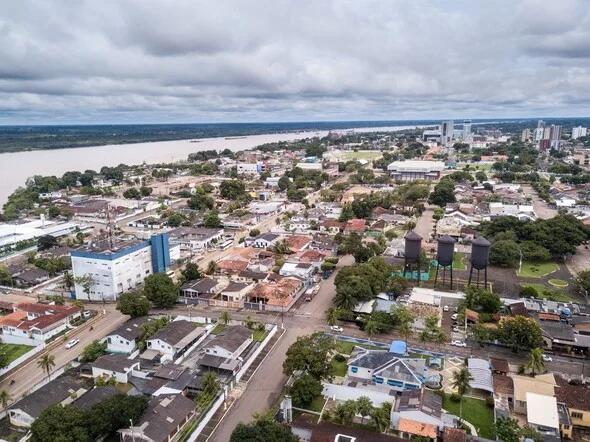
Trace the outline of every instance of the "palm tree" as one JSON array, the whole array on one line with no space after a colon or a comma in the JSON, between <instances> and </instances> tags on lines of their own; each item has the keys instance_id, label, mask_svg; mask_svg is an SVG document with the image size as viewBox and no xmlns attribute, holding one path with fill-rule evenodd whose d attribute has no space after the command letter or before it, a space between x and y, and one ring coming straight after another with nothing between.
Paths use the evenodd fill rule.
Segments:
<instances>
[{"instance_id":1,"label":"palm tree","mask_svg":"<svg viewBox=\"0 0 590 442\"><path fill-rule=\"evenodd\" d=\"M279 255L291 254L292 252L286 240L284 239L276 243L273 249L274 253L275 253Z\"/></svg>"},{"instance_id":2,"label":"palm tree","mask_svg":"<svg viewBox=\"0 0 590 442\"><path fill-rule=\"evenodd\" d=\"M462 407L463 397L470 387L470 381L474 379L470 374L467 367L463 367L458 371L454 372L451 381L451 386L456 389L460 397L460 420L462 423Z\"/></svg>"},{"instance_id":3,"label":"palm tree","mask_svg":"<svg viewBox=\"0 0 590 442\"><path fill-rule=\"evenodd\" d=\"M41 359L37 361L37 365L41 368L47 373L48 377L48 379L50 379L50 375L52 370L55 365L55 356L51 354L47 353L46 353Z\"/></svg>"},{"instance_id":4,"label":"palm tree","mask_svg":"<svg viewBox=\"0 0 590 442\"><path fill-rule=\"evenodd\" d=\"M345 287L337 292L334 301L335 305L339 308L346 310L352 310L356 306L358 302L354 292Z\"/></svg>"},{"instance_id":5,"label":"palm tree","mask_svg":"<svg viewBox=\"0 0 590 442\"><path fill-rule=\"evenodd\" d=\"M372 421L377 429L381 432L385 432L389 428L390 422L391 408L391 404L387 402L384 402L381 407L374 407L370 415Z\"/></svg>"},{"instance_id":6,"label":"palm tree","mask_svg":"<svg viewBox=\"0 0 590 442\"><path fill-rule=\"evenodd\" d=\"M63 275L63 283L64 287L67 291L71 291L71 289L73 286L75 282L74 278L71 272L66 271Z\"/></svg>"},{"instance_id":7,"label":"palm tree","mask_svg":"<svg viewBox=\"0 0 590 442\"><path fill-rule=\"evenodd\" d=\"M371 337L380 332L379 324L375 321L376 320L370 319L365 323L364 331L368 336L370 342L371 338Z\"/></svg>"},{"instance_id":8,"label":"palm tree","mask_svg":"<svg viewBox=\"0 0 590 442\"><path fill-rule=\"evenodd\" d=\"M537 373L543 372L545 368L545 364L543 358L543 350L540 348L535 348L530 351L528 364L526 364L526 368L531 370L532 375L533 377Z\"/></svg>"},{"instance_id":9,"label":"palm tree","mask_svg":"<svg viewBox=\"0 0 590 442\"><path fill-rule=\"evenodd\" d=\"M343 403L338 404L334 411L335 416L337 421L342 424L347 425L351 424L354 418L356 411L356 404L354 400L348 400Z\"/></svg>"},{"instance_id":10,"label":"palm tree","mask_svg":"<svg viewBox=\"0 0 590 442\"><path fill-rule=\"evenodd\" d=\"M360 396L356 401L356 409L357 413L361 415L361 424L364 424L364 417L372 414L374 408L371 399L366 396Z\"/></svg>"},{"instance_id":11,"label":"palm tree","mask_svg":"<svg viewBox=\"0 0 590 442\"><path fill-rule=\"evenodd\" d=\"M210 260L207 266L206 273L206 274L211 275L217 270L217 264L215 261L211 260L211 262Z\"/></svg>"},{"instance_id":12,"label":"palm tree","mask_svg":"<svg viewBox=\"0 0 590 442\"><path fill-rule=\"evenodd\" d=\"M331 326L335 325L339 319L340 314L338 310L338 309L332 307L327 310L326 315L326 319L327 323Z\"/></svg>"},{"instance_id":13,"label":"palm tree","mask_svg":"<svg viewBox=\"0 0 590 442\"><path fill-rule=\"evenodd\" d=\"M227 311L223 311L220 316L219 319L226 325L230 322L231 318L231 316L229 312Z\"/></svg>"},{"instance_id":14,"label":"palm tree","mask_svg":"<svg viewBox=\"0 0 590 442\"><path fill-rule=\"evenodd\" d=\"M8 405L12 400L12 397L8 391L4 390L3 390L1 391L0 392L0 403L2 407L3 410L7 410L6 409Z\"/></svg>"}]
</instances>

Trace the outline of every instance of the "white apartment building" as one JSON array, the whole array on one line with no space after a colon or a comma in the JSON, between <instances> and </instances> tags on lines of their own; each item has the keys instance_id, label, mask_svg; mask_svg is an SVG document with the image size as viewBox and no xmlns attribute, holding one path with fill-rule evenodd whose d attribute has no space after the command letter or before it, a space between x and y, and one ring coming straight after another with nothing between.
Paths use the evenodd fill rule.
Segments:
<instances>
[{"instance_id":1,"label":"white apartment building","mask_svg":"<svg viewBox=\"0 0 590 442\"><path fill-rule=\"evenodd\" d=\"M580 126L572 128L572 134L571 138L574 139L576 139L587 136L587 128L585 127Z\"/></svg>"},{"instance_id":2,"label":"white apartment building","mask_svg":"<svg viewBox=\"0 0 590 442\"><path fill-rule=\"evenodd\" d=\"M133 289L140 285L149 274L165 271L170 265L170 258L167 234L154 235L149 241L128 241L112 247L107 243L96 244L84 249L71 251L72 271L76 281L74 288L77 299L96 301L115 301L120 294ZM79 278L88 278L88 285L80 283Z\"/></svg>"},{"instance_id":3,"label":"white apartment building","mask_svg":"<svg viewBox=\"0 0 590 442\"><path fill-rule=\"evenodd\" d=\"M431 180L435 180L439 178L441 173L445 168L445 164L440 161L404 160L406 161L395 161L388 165L387 169L395 180L402 181Z\"/></svg>"}]
</instances>

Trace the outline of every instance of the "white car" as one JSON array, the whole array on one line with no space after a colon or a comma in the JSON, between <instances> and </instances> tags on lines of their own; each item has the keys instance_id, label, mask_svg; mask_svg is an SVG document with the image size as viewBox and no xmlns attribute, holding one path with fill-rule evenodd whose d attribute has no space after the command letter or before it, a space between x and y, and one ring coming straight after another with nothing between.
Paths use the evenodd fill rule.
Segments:
<instances>
[{"instance_id":1,"label":"white car","mask_svg":"<svg viewBox=\"0 0 590 442\"><path fill-rule=\"evenodd\" d=\"M330 327L330 330L334 332L341 333L344 331L342 327L335 325L334 325Z\"/></svg>"},{"instance_id":2,"label":"white car","mask_svg":"<svg viewBox=\"0 0 590 442\"><path fill-rule=\"evenodd\" d=\"M553 361L552 357L545 354L543 354L542 357L543 361L547 362L551 362Z\"/></svg>"},{"instance_id":3,"label":"white car","mask_svg":"<svg viewBox=\"0 0 590 442\"><path fill-rule=\"evenodd\" d=\"M459 347L467 347L466 343L462 341L458 340L453 340L452 342L451 340L451 345Z\"/></svg>"},{"instance_id":4,"label":"white car","mask_svg":"<svg viewBox=\"0 0 590 442\"><path fill-rule=\"evenodd\" d=\"M458 316L457 312L456 314L455 312L451 317L452 320L457 320Z\"/></svg>"},{"instance_id":5,"label":"white car","mask_svg":"<svg viewBox=\"0 0 590 442\"><path fill-rule=\"evenodd\" d=\"M68 341L65 346L67 348L65 349L70 349L75 346L80 342L79 339L75 339Z\"/></svg>"},{"instance_id":6,"label":"white car","mask_svg":"<svg viewBox=\"0 0 590 442\"><path fill-rule=\"evenodd\" d=\"M461 331L460 330L459 327L456 326L452 328L452 331L457 333Z\"/></svg>"},{"instance_id":7,"label":"white car","mask_svg":"<svg viewBox=\"0 0 590 442\"><path fill-rule=\"evenodd\" d=\"M446 305L443 307L443 311L446 312L450 311L449 310L449 306L447 305Z\"/></svg>"}]
</instances>

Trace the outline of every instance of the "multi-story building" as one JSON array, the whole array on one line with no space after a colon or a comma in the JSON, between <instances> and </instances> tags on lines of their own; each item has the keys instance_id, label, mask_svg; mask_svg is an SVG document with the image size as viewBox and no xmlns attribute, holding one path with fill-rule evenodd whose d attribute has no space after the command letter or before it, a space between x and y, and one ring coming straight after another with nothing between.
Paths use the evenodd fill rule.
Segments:
<instances>
[{"instance_id":1,"label":"multi-story building","mask_svg":"<svg viewBox=\"0 0 590 442\"><path fill-rule=\"evenodd\" d=\"M147 241L132 240L112 245L107 241L92 244L88 247L82 248L71 252L72 270L75 280L75 295L77 299L96 301L115 301L119 295L138 286L151 274L166 271L170 265L170 257L167 232L162 234L154 235Z\"/></svg>"},{"instance_id":2,"label":"multi-story building","mask_svg":"<svg viewBox=\"0 0 590 442\"><path fill-rule=\"evenodd\" d=\"M472 132L471 131L472 123L470 119L465 119L463 122L463 127L462 136L464 141L470 141Z\"/></svg>"},{"instance_id":3,"label":"multi-story building","mask_svg":"<svg viewBox=\"0 0 590 442\"><path fill-rule=\"evenodd\" d=\"M388 170L393 178L400 181L433 180L438 179L445 166L444 162L438 161L405 160L407 161L395 161L388 165Z\"/></svg>"},{"instance_id":4,"label":"multi-story building","mask_svg":"<svg viewBox=\"0 0 590 442\"><path fill-rule=\"evenodd\" d=\"M447 147L451 146L453 140L454 122L451 120L447 121L443 121L440 126L441 144L442 146Z\"/></svg>"},{"instance_id":5,"label":"multi-story building","mask_svg":"<svg viewBox=\"0 0 590 442\"><path fill-rule=\"evenodd\" d=\"M526 142L530 140L531 138L531 130L527 128L522 131L521 140L522 142Z\"/></svg>"},{"instance_id":6,"label":"multi-story building","mask_svg":"<svg viewBox=\"0 0 590 442\"><path fill-rule=\"evenodd\" d=\"M572 133L571 137L572 139L576 139L587 136L587 128L580 126L572 128Z\"/></svg>"}]
</instances>

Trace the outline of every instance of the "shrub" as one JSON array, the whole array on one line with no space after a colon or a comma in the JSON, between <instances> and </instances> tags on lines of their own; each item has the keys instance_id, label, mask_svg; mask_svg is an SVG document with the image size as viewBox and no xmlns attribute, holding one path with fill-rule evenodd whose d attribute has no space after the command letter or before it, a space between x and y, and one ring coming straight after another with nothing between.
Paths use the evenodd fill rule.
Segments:
<instances>
[{"instance_id":1,"label":"shrub","mask_svg":"<svg viewBox=\"0 0 590 442\"><path fill-rule=\"evenodd\" d=\"M341 363L346 361L346 358L341 354L337 354L334 356L334 360L337 362Z\"/></svg>"},{"instance_id":2,"label":"shrub","mask_svg":"<svg viewBox=\"0 0 590 442\"><path fill-rule=\"evenodd\" d=\"M449 398L450 398L451 401L456 402L460 402L462 396L457 393L452 393Z\"/></svg>"},{"instance_id":3,"label":"shrub","mask_svg":"<svg viewBox=\"0 0 590 442\"><path fill-rule=\"evenodd\" d=\"M494 408L495 404L493 396L489 396L487 397L486 398L486 405L491 408Z\"/></svg>"}]
</instances>

